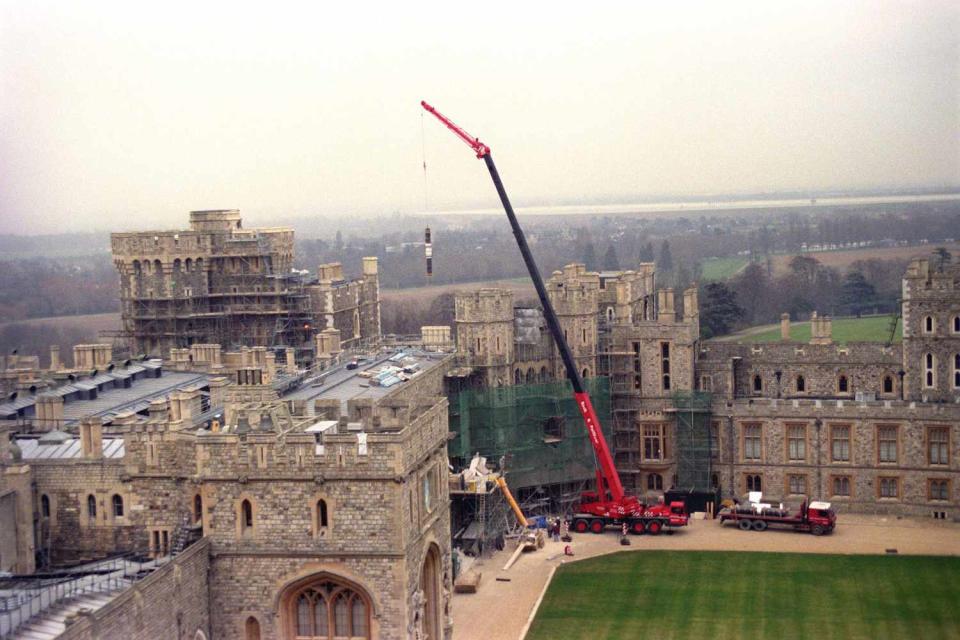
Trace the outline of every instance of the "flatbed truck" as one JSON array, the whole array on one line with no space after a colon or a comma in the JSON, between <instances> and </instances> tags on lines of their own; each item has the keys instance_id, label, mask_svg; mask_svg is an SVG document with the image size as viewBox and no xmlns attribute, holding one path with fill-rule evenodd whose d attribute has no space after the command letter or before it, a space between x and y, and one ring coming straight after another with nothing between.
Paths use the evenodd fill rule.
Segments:
<instances>
[{"instance_id":1,"label":"flatbed truck","mask_svg":"<svg viewBox=\"0 0 960 640\"><path fill-rule=\"evenodd\" d=\"M763 503L758 500L739 504L721 510L718 516L722 526L728 521L736 523L742 531L763 531L770 527L780 527L791 528L797 531L808 532L818 536L830 533L836 528L836 515L830 503L818 501L808 502L804 500L796 511L791 512L789 508Z\"/></svg>"}]
</instances>

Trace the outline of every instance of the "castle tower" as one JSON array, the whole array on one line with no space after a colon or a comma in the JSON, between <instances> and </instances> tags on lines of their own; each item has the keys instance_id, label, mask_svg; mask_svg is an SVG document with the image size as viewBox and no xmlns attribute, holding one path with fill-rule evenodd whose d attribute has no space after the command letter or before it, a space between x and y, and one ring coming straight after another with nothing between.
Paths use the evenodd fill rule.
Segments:
<instances>
[{"instance_id":1,"label":"castle tower","mask_svg":"<svg viewBox=\"0 0 960 640\"><path fill-rule=\"evenodd\" d=\"M485 384L489 386L502 386L511 384L510 368L514 358L514 326L513 293L509 290L486 288L470 294L458 294L455 299L455 316L458 354L471 366L477 367L483 371Z\"/></svg>"},{"instance_id":2,"label":"castle tower","mask_svg":"<svg viewBox=\"0 0 960 640\"><path fill-rule=\"evenodd\" d=\"M575 263L564 267L563 271L554 273L546 285L547 293L556 312L561 329L577 364L578 369L585 378L597 375L597 364L596 360L598 333L598 322L597 311L599 302L600 280L598 273L588 272L583 264Z\"/></svg>"}]
</instances>

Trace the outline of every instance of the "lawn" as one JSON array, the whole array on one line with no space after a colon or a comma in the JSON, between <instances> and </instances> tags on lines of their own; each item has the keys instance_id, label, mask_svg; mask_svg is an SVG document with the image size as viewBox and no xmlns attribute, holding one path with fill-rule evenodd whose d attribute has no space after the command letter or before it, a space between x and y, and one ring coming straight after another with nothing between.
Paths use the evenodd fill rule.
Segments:
<instances>
[{"instance_id":1,"label":"lawn","mask_svg":"<svg viewBox=\"0 0 960 640\"><path fill-rule=\"evenodd\" d=\"M705 281L721 281L726 280L733 276L748 264L747 258L735 257L708 258L702 264L702 279Z\"/></svg>"},{"instance_id":2,"label":"lawn","mask_svg":"<svg viewBox=\"0 0 960 640\"><path fill-rule=\"evenodd\" d=\"M832 334L834 342L843 343L855 341L876 341L885 342L889 339L891 315L867 316L859 318L833 318L832 323ZM774 342L780 340L780 330L779 325L770 325L769 329L758 332L748 330L744 332L740 339L746 342ZM810 322L796 322L791 324L791 340L805 342L811 340ZM899 342L902 338L902 322L898 322L897 328L894 336L894 342Z\"/></svg>"},{"instance_id":3,"label":"lawn","mask_svg":"<svg viewBox=\"0 0 960 640\"><path fill-rule=\"evenodd\" d=\"M679 638L739 639L743 638L871 640L913 638L960 638L960 557L870 556L722 552L650 551L620 553L564 565L558 570L544 598L527 638L531 640L584 639Z\"/></svg>"}]
</instances>

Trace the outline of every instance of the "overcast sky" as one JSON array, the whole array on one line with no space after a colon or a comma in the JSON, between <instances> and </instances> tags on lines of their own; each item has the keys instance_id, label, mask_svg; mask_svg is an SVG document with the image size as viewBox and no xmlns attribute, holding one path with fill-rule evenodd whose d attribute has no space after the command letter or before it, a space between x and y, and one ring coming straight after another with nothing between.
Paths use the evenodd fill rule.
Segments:
<instances>
[{"instance_id":1,"label":"overcast sky","mask_svg":"<svg viewBox=\"0 0 960 640\"><path fill-rule=\"evenodd\" d=\"M628 3L594 10L585 3L440 3L396 2L374 7L351 2L260 3L18 2L0 1L0 232L35 233L81 230L168 228L184 226L189 209L240 208L251 223L307 214L379 215L496 206L496 196L482 163L436 121L422 119L418 101L424 98L490 146L515 205L624 200L659 194L701 194L813 189L960 184L960 12L957 1L887 2Z\"/></svg>"}]
</instances>

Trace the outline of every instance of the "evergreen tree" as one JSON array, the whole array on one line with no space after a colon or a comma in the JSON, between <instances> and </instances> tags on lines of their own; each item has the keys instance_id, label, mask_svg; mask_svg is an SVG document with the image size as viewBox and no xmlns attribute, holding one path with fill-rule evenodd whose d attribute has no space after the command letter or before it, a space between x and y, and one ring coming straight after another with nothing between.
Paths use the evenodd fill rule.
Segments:
<instances>
[{"instance_id":1,"label":"evergreen tree","mask_svg":"<svg viewBox=\"0 0 960 640\"><path fill-rule=\"evenodd\" d=\"M876 294L874 287L866 279L862 272L854 270L847 273L842 286L841 295L842 303L846 306L859 318L864 308L870 304L874 299Z\"/></svg>"},{"instance_id":2,"label":"evergreen tree","mask_svg":"<svg viewBox=\"0 0 960 640\"><path fill-rule=\"evenodd\" d=\"M702 337L708 338L729 333L733 326L743 317L743 309L739 306L735 292L722 282L710 282L703 289L703 302L700 306L701 312L700 317Z\"/></svg>"},{"instance_id":3,"label":"evergreen tree","mask_svg":"<svg viewBox=\"0 0 960 640\"><path fill-rule=\"evenodd\" d=\"M665 272L671 272L673 269L673 261L669 242L668 240L664 240L661 246L660 254L657 263L658 270Z\"/></svg>"},{"instance_id":4,"label":"evergreen tree","mask_svg":"<svg viewBox=\"0 0 960 640\"><path fill-rule=\"evenodd\" d=\"M604 269L613 271L621 269L620 268L619 262L613 242L609 243L604 257L603 266Z\"/></svg>"},{"instance_id":5,"label":"evergreen tree","mask_svg":"<svg viewBox=\"0 0 960 640\"><path fill-rule=\"evenodd\" d=\"M343 251L344 246L342 234L341 230L337 230L336 233L334 247L335 251L339 254Z\"/></svg>"},{"instance_id":6,"label":"evergreen tree","mask_svg":"<svg viewBox=\"0 0 960 640\"><path fill-rule=\"evenodd\" d=\"M595 250L592 242L589 241L584 245L581 257L581 261L586 267L589 272L595 270L597 261Z\"/></svg>"},{"instance_id":7,"label":"evergreen tree","mask_svg":"<svg viewBox=\"0 0 960 640\"><path fill-rule=\"evenodd\" d=\"M640 247L638 258L638 263L649 263L655 261L655 256L653 243L648 241Z\"/></svg>"},{"instance_id":8,"label":"evergreen tree","mask_svg":"<svg viewBox=\"0 0 960 640\"><path fill-rule=\"evenodd\" d=\"M933 251L935 258L937 271L942 273L947 266L952 262L952 256L948 250L944 247L938 247Z\"/></svg>"}]
</instances>

